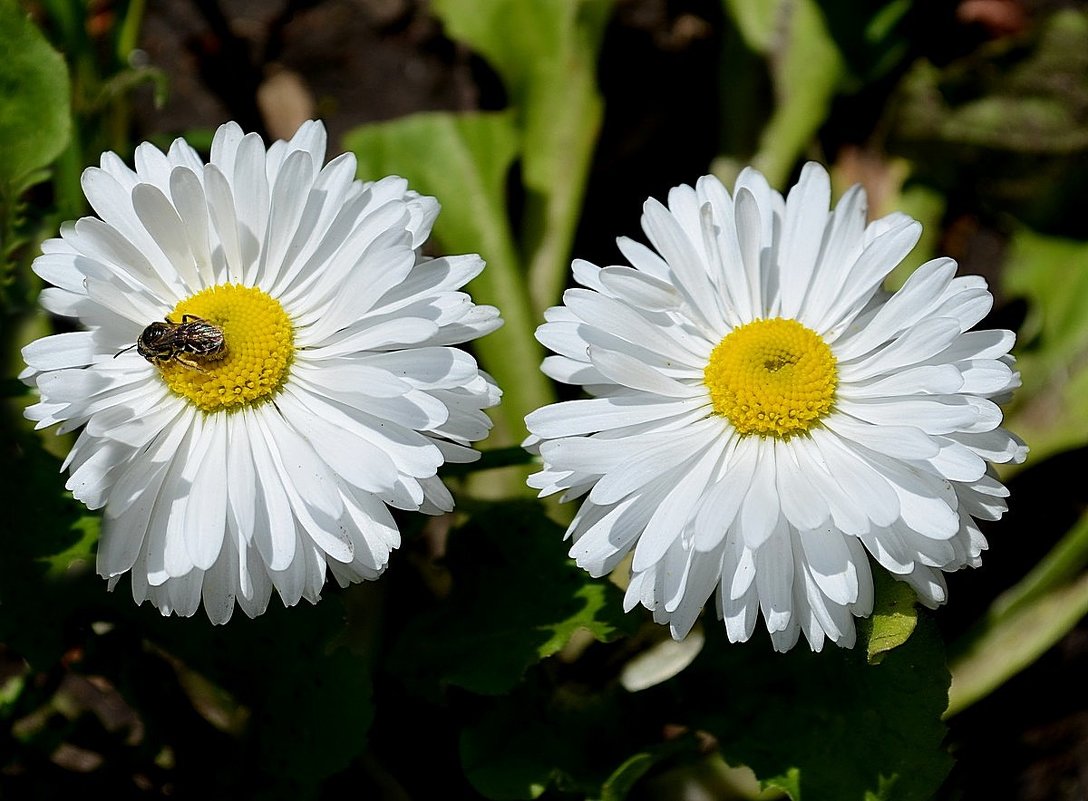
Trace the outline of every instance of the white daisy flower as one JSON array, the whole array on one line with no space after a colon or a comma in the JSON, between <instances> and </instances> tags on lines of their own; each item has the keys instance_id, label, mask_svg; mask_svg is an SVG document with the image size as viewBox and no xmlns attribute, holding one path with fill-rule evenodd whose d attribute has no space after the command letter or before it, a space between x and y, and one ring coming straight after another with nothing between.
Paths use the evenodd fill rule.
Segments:
<instances>
[{"instance_id":1,"label":"white daisy flower","mask_svg":"<svg viewBox=\"0 0 1088 801\"><path fill-rule=\"evenodd\" d=\"M52 286L41 293L42 307L87 328L38 339L23 350L25 380L35 383L42 398L26 411L39 428L59 424L58 434L82 429L63 466L72 473L66 487L91 509L106 508L96 565L111 587L130 570L135 601L151 600L164 614L192 615L202 603L215 624L229 620L236 602L250 617L263 613L274 587L285 605L318 600L328 569L341 585L378 577L401 538L388 507L436 514L453 508L453 499L435 472L445 462L470 462L479 455L467 445L486 436L491 423L481 410L498 403L499 391L470 355L452 346L486 334L501 324L496 308L476 305L459 289L485 266L477 254L428 259L419 253L440 208L435 200L413 192L396 176L368 184L355 180L356 158L347 153L322 166L327 138L321 122L307 122L291 140L266 146L231 122L216 131L207 166L187 143L177 139L166 154L147 143L136 148L134 173L112 152L82 175L83 188L98 217L82 218L45 243L32 269Z\"/></svg>"},{"instance_id":2,"label":"white daisy flower","mask_svg":"<svg viewBox=\"0 0 1088 801\"><path fill-rule=\"evenodd\" d=\"M828 639L845 648L855 643L854 617L872 613L873 587L867 552L894 576L909 583L925 605L937 606L947 597L942 572L979 564L986 542L975 521L1000 518L1007 493L989 464L1021 461L1027 448L1002 428L998 402L1020 383L1008 353L1014 338L1010 331L967 331L991 309L992 299L981 277L955 277L956 264L948 258L927 262L893 296L881 290L882 281L919 239L920 224L896 213L867 225L865 194L854 186L831 212L827 171L809 163L785 201L754 169L740 174L732 197L714 176L671 190L667 207L651 199L645 204L642 226L655 250L621 237L618 247L633 267L573 263L574 276L583 287L567 291L563 306L551 308L536 336L554 352L542 369L557 381L584 385L593 398L553 404L528 415L529 447L538 447L545 467L528 482L544 495L562 491L564 499L586 496L568 531L573 559L596 577L610 572L633 550L625 608L641 603L679 639L686 635L712 592L731 641L746 641L761 610L776 650L789 650L802 632L815 651Z\"/></svg>"}]
</instances>

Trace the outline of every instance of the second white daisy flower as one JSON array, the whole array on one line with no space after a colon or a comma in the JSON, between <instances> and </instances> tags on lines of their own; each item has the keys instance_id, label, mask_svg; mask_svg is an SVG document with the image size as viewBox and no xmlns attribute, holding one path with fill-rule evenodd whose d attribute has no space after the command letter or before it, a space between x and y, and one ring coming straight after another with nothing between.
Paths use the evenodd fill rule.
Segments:
<instances>
[{"instance_id":1,"label":"second white daisy flower","mask_svg":"<svg viewBox=\"0 0 1088 801\"><path fill-rule=\"evenodd\" d=\"M553 404L529 415L530 447L539 448L545 468L529 480L542 493L585 498L569 530L572 557L595 576L609 573L633 550L625 607L642 604L678 638L685 636L712 593L732 641L748 640L761 612L776 649L789 650L802 632L815 651L828 640L849 648L855 641L854 617L871 614L874 590L867 553L932 607L946 600L943 572L978 565L987 543L975 521L1000 518L1007 493L990 464L1023 460L1026 448L1001 426L999 403L1020 383L1009 352L1015 336L1009 331L969 331L991 309L992 297L980 277L955 277L956 264L948 258L926 262L894 296L881 291L882 282L916 244L921 225L900 213L867 224L866 198L859 186L850 189L831 212L829 176L821 166L808 164L786 200L751 168L739 175L733 196L712 176L670 191L667 207L650 199L641 222L654 250L622 237L617 244L632 266L599 267L577 260L572 269L582 288L570 289L537 332L541 342L558 354L545 359L544 372L560 382L583 385L594 398Z\"/></svg>"}]
</instances>

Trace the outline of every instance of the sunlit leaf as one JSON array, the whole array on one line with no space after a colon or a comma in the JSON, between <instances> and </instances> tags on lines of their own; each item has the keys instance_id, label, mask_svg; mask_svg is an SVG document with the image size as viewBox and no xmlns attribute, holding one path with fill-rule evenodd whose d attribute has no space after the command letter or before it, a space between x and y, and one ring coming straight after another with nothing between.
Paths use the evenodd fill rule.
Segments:
<instances>
[{"instance_id":1,"label":"sunlit leaf","mask_svg":"<svg viewBox=\"0 0 1088 801\"><path fill-rule=\"evenodd\" d=\"M71 530L79 533L79 538L68 547L58 553L48 555L41 559L49 565L47 576L51 579L61 579L65 573L80 567L93 568L96 548L100 534L101 518L94 514L85 514L76 521Z\"/></svg>"},{"instance_id":2,"label":"sunlit leaf","mask_svg":"<svg viewBox=\"0 0 1088 801\"><path fill-rule=\"evenodd\" d=\"M918 616L915 604L916 596L908 584L893 579L882 571L877 571L873 578L876 588L876 599L872 616L865 621L863 628L867 630L867 656L870 663L875 664L880 662L888 652L904 644L910 637L917 626Z\"/></svg>"},{"instance_id":3,"label":"sunlit leaf","mask_svg":"<svg viewBox=\"0 0 1088 801\"><path fill-rule=\"evenodd\" d=\"M950 693L949 714L955 714L986 695L1033 662L1072 629L1088 612L1088 573L1076 581L1018 609L984 628L982 632L969 643L953 665L954 679Z\"/></svg>"},{"instance_id":4,"label":"sunlit leaf","mask_svg":"<svg viewBox=\"0 0 1088 801\"><path fill-rule=\"evenodd\" d=\"M714 164L715 173L731 184L736 172L749 161L762 171L774 187L783 187L800 158L817 147L816 135L829 117L835 96L855 92L892 70L907 56L909 44L901 23L910 9L909 0L889 0L879 3L856 0L826 4L815 0L722 0L727 14L739 33L743 47L728 47L725 56L722 105L728 113L724 138L728 152ZM767 93L761 67L765 68L773 95L773 107L762 109ZM752 116L765 117L765 124L754 129ZM743 144L754 146L755 153L744 152ZM762 58L759 64L753 63L752 53ZM729 52L746 49L750 54ZM754 134L758 141L746 143ZM744 115L733 110L743 108Z\"/></svg>"},{"instance_id":5,"label":"sunlit leaf","mask_svg":"<svg viewBox=\"0 0 1088 801\"><path fill-rule=\"evenodd\" d=\"M778 21L783 4L782 0L724 0L725 9L740 32L747 46L753 51L766 54L770 50Z\"/></svg>"},{"instance_id":6,"label":"sunlit leaf","mask_svg":"<svg viewBox=\"0 0 1088 801\"><path fill-rule=\"evenodd\" d=\"M798 158L829 114L831 102L846 73L845 63L815 0L801 0L788 5L788 12L780 15L784 44L773 60L772 74L776 96L776 109L762 132L759 148L753 163L775 187L784 184Z\"/></svg>"}]
</instances>

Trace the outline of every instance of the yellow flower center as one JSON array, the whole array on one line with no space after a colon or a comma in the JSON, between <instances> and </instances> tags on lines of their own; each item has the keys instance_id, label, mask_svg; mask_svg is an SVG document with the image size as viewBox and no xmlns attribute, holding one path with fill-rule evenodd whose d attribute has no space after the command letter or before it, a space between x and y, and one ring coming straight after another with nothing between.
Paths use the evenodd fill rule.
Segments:
<instances>
[{"instance_id":1,"label":"yellow flower center","mask_svg":"<svg viewBox=\"0 0 1088 801\"><path fill-rule=\"evenodd\" d=\"M180 302L168 316L169 322L180 323L198 318L217 327L223 332L225 347L222 352L209 355L190 355L184 352L185 329L175 329L182 341L176 342L176 357L155 362L169 388L206 412L235 408L267 399L285 382L294 352L292 324L279 302L257 288L230 284L210 287Z\"/></svg>"},{"instance_id":2,"label":"yellow flower center","mask_svg":"<svg viewBox=\"0 0 1088 801\"><path fill-rule=\"evenodd\" d=\"M832 409L837 383L836 360L829 347L819 335L792 319L776 318L757 320L733 330L716 346L704 371L704 382L708 388L715 412L727 418L741 435L755 434L785 439L808 431Z\"/></svg>"}]
</instances>

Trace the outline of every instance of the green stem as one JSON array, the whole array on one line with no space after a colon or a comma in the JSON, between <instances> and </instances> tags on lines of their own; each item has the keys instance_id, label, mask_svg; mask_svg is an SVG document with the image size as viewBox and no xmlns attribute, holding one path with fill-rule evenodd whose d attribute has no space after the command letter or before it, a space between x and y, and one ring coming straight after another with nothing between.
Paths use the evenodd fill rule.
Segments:
<instances>
[{"instance_id":1,"label":"green stem","mask_svg":"<svg viewBox=\"0 0 1088 801\"><path fill-rule=\"evenodd\" d=\"M131 52L137 48L139 35L145 10L145 0L130 0L117 40L116 56L121 65L128 65Z\"/></svg>"},{"instance_id":2,"label":"green stem","mask_svg":"<svg viewBox=\"0 0 1088 801\"><path fill-rule=\"evenodd\" d=\"M463 464L449 464L444 467L442 473L447 477L462 476L489 470L514 466L529 464L534 457L518 445L502 448L496 448L483 451L479 460L475 462ZM0 388L4 387L0 383Z\"/></svg>"},{"instance_id":3,"label":"green stem","mask_svg":"<svg viewBox=\"0 0 1088 801\"><path fill-rule=\"evenodd\" d=\"M570 123L561 133L565 168L562 176L553 176L543 194L530 191L525 218L526 239L529 243L529 292L533 308L539 317L548 307L559 303L569 272L571 249L584 198L588 175L603 113L602 104L593 87L576 96L582 101L567 119Z\"/></svg>"}]
</instances>

